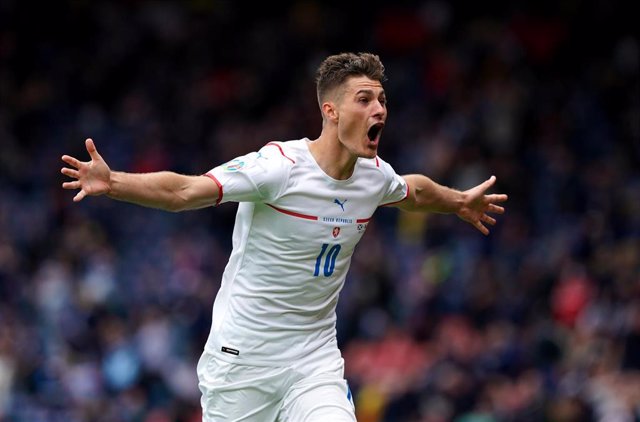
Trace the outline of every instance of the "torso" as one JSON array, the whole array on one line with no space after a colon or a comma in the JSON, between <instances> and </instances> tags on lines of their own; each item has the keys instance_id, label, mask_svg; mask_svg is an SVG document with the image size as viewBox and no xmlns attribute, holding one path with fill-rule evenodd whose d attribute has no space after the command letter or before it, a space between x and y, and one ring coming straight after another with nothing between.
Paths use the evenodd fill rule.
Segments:
<instances>
[{"instance_id":1,"label":"torso","mask_svg":"<svg viewBox=\"0 0 640 422\"><path fill-rule=\"evenodd\" d=\"M245 161L262 160L258 169L248 171L248 178L254 180L273 167L280 173L270 181L268 187L257 187L260 194L251 202L240 202L233 237L234 248L214 307L212 332L206 346L210 351L220 352L223 347L239 353L222 353L222 358L259 364L269 364L290 360L308 354L310 350L324 350L328 353L336 353L335 336L335 310L339 293L344 283L354 249L364 233L371 217L380 204L400 199L406 186L395 186L391 195L388 190L390 183L398 183L382 170L380 159L358 160L352 176L346 180L333 180L320 169L308 150L307 139L264 146L257 158L246 156ZM228 172L222 166L212 171L224 187L234 182L221 179L239 177L243 170ZM233 191L224 194L233 196Z\"/></svg>"}]
</instances>

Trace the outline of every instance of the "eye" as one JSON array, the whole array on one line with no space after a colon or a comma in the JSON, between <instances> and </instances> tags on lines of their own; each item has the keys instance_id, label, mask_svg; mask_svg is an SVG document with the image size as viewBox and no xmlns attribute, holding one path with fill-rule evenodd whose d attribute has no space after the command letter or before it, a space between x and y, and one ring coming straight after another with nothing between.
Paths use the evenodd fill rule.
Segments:
<instances>
[{"instance_id":1,"label":"eye","mask_svg":"<svg viewBox=\"0 0 640 422\"><path fill-rule=\"evenodd\" d=\"M369 98L365 97L362 97L358 99L358 102L365 104L366 104L370 101Z\"/></svg>"}]
</instances>

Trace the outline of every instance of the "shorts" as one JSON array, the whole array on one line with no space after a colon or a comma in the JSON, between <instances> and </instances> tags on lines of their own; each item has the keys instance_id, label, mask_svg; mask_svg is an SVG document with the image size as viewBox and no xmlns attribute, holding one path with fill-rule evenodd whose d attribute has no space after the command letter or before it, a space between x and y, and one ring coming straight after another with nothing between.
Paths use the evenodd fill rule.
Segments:
<instances>
[{"instance_id":1,"label":"shorts","mask_svg":"<svg viewBox=\"0 0 640 422\"><path fill-rule=\"evenodd\" d=\"M344 362L342 358L315 362L306 358L287 366L278 367L256 366L227 362L206 351L200 357L197 368L203 416L203 422L356 422L355 412L350 390L344 377Z\"/></svg>"}]
</instances>

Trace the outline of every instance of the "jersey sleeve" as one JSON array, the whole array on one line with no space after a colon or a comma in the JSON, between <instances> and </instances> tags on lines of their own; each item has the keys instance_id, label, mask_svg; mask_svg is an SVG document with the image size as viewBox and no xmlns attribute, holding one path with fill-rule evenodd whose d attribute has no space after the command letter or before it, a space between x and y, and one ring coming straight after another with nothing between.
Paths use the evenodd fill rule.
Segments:
<instances>
[{"instance_id":1,"label":"jersey sleeve","mask_svg":"<svg viewBox=\"0 0 640 422\"><path fill-rule=\"evenodd\" d=\"M380 204L382 206L394 204L399 202L407 198L409 192L409 188L404 178L396 173L391 165L379 158L380 168L385 177L386 185L385 183L386 189L383 194Z\"/></svg>"},{"instance_id":2,"label":"jersey sleeve","mask_svg":"<svg viewBox=\"0 0 640 422\"><path fill-rule=\"evenodd\" d=\"M287 181L292 163L287 160L273 148L264 147L258 151L237 157L210 170L207 175L213 177L220 186L221 197L217 204L227 202L272 202L278 197Z\"/></svg>"}]
</instances>

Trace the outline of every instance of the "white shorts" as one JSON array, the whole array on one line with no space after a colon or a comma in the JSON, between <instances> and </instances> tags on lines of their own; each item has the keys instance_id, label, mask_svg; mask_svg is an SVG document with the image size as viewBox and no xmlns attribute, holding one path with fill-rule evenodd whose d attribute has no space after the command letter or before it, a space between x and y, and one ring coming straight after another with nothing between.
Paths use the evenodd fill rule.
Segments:
<instances>
[{"instance_id":1,"label":"white shorts","mask_svg":"<svg viewBox=\"0 0 640 422\"><path fill-rule=\"evenodd\" d=\"M350 391L344 376L344 362L342 358L321 362L312 361L307 359L282 367L251 366L224 361L205 351L198 362L197 370L204 422L356 422L355 413Z\"/></svg>"}]
</instances>

